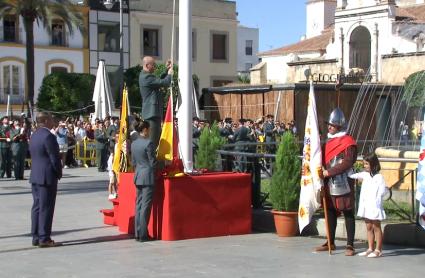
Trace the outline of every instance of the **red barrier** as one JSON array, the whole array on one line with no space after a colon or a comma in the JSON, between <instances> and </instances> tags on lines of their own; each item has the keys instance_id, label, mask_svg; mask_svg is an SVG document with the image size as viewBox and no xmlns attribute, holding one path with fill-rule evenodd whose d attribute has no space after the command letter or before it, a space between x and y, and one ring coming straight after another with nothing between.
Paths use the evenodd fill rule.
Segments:
<instances>
[{"instance_id":1,"label":"red barrier","mask_svg":"<svg viewBox=\"0 0 425 278\"><path fill-rule=\"evenodd\" d=\"M165 240L176 240L217 236L244 234L251 233L251 178L249 174L231 173L209 173L198 176L189 176L170 178L166 178L162 181L158 181L155 191L153 205L149 227L149 235L155 238ZM134 230L134 216L136 191L133 182L133 173L120 173L119 204L114 210L116 222L121 232L132 234Z\"/></svg>"}]
</instances>

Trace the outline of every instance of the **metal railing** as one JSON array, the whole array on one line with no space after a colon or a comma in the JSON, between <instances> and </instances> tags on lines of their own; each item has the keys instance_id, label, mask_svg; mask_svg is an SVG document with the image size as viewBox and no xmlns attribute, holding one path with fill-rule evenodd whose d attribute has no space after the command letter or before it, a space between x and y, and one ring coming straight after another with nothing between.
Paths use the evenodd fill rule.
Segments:
<instances>
[{"instance_id":1,"label":"metal railing","mask_svg":"<svg viewBox=\"0 0 425 278\"><path fill-rule=\"evenodd\" d=\"M251 142L242 144L225 144L222 149L216 152L221 156L222 164L222 170L229 171L239 171L238 163L245 163L244 172L251 173L252 177L252 204L254 208L264 208L268 196L261 193L261 181L272 177L273 166L276 156L274 153L267 153L266 146L274 145L278 143L261 143ZM388 186L389 190L389 194L385 200L392 203L398 210L398 215L403 219L412 222L417 222L417 209L415 197L416 175L416 170L406 169L385 169L384 167L383 171L408 171L396 181ZM410 212L406 212L394 198L394 194L399 185L405 182L409 177L410 188L408 193L410 193ZM399 158L380 158L381 162L417 163L419 159ZM235 151L234 148L243 146L249 147L255 146L255 152ZM363 159L360 155L356 161L362 161ZM361 187L357 187L356 191Z\"/></svg>"}]
</instances>

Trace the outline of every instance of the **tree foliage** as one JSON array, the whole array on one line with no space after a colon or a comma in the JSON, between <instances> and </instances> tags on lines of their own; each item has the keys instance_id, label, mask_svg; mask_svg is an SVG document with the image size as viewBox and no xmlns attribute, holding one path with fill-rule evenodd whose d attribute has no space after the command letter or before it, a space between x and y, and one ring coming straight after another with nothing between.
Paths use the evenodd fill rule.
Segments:
<instances>
[{"instance_id":1,"label":"tree foliage","mask_svg":"<svg viewBox=\"0 0 425 278\"><path fill-rule=\"evenodd\" d=\"M404 89L403 102L404 100L409 107L414 107L421 108L425 106L425 71L420 71L410 75L405 82Z\"/></svg>"},{"instance_id":2,"label":"tree foliage","mask_svg":"<svg viewBox=\"0 0 425 278\"><path fill-rule=\"evenodd\" d=\"M46 76L43 80L38 97L37 104L38 109L43 110L54 111L60 113L64 111L77 110L93 104L92 99L96 77L90 74L74 73L53 73ZM85 114L95 111L93 106L83 111L70 112L69 115L78 115L83 113Z\"/></svg>"},{"instance_id":3,"label":"tree foliage","mask_svg":"<svg viewBox=\"0 0 425 278\"><path fill-rule=\"evenodd\" d=\"M34 102L34 47L34 38L33 27L35 22L44 26L49 34L51 33L52 24L53 20L61 19L66 27L71 36L76 28L83 33L86 33L83 16L77 6L71 0L0 0L0 18L2 18L6 15L11 15L22 16L26 33L26 75L28 87L28 100L32 105Z\"/></svg>"},{"instance_id":4,"label":"tree foliage","mask_svg":"<svg viewBox=\"0 0 425 278\"><path fill-rule=\"evenodd\" d=\"M271 182L270 195L270 200L274 209L280 211L297 211L299 202L300 190L301 168L301 162L299 158L299 147L295 136L290 132L285 132L281 138L281 142L278 149Z\"/></svg>"},{"instance_id":5,"label":"tree foliage","mask_svg":"<svg viewBox=\"0 0 425 278\"><path fill-rule=\"evenodd\" d=\"M215 170L217 159L217 155L216 151L222 147L226 142L224 138L220 136L218 125L215 122L210 128L206 127L203 129L199 139L198 151L195 157L195 167L198 169L202 169Z\"/></svg>"}]
</instances>

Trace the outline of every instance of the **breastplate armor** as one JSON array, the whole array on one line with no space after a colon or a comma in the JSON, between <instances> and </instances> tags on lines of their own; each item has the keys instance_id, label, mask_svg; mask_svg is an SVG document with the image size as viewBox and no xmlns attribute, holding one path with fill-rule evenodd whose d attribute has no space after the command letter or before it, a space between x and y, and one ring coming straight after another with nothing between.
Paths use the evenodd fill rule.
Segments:
<instances>
[{"instance_id":1,"label":"breastplate armor","mask_svg":"<svg viewBox=\"0 0 425 278\"><path fill-rule=\"evenodd\" d=\"M348 177L346 172L343 173L329 178L328 183L330 195L338 196L348 194L350 191L350 187L348 183ZM342 159L337 156L331 160L330 165L332 167L336 166L336 165L341 163Z\"/></svg>"}]
</instances>

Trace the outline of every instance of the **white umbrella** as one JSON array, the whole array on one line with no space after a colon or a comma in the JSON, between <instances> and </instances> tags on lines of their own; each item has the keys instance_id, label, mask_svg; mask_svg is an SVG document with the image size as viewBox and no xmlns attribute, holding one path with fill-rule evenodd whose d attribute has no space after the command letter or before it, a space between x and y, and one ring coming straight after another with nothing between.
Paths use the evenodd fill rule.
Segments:
<instances>
[{"instance_id":1,"label":"white umbrella","mask_svg":"<svg viewBox=\"0 0 425 278\"><path fill-rule=\"evenodd\" d=\"M107 116L111 116L112 114L113 101L108 75L107 75L104 61L100 59L99 63L96 79L92 101L95 103L95 110L94 114L92 118L92 122L94 122L96 118L103 120Z\"/></svg>"}]
</instances>

